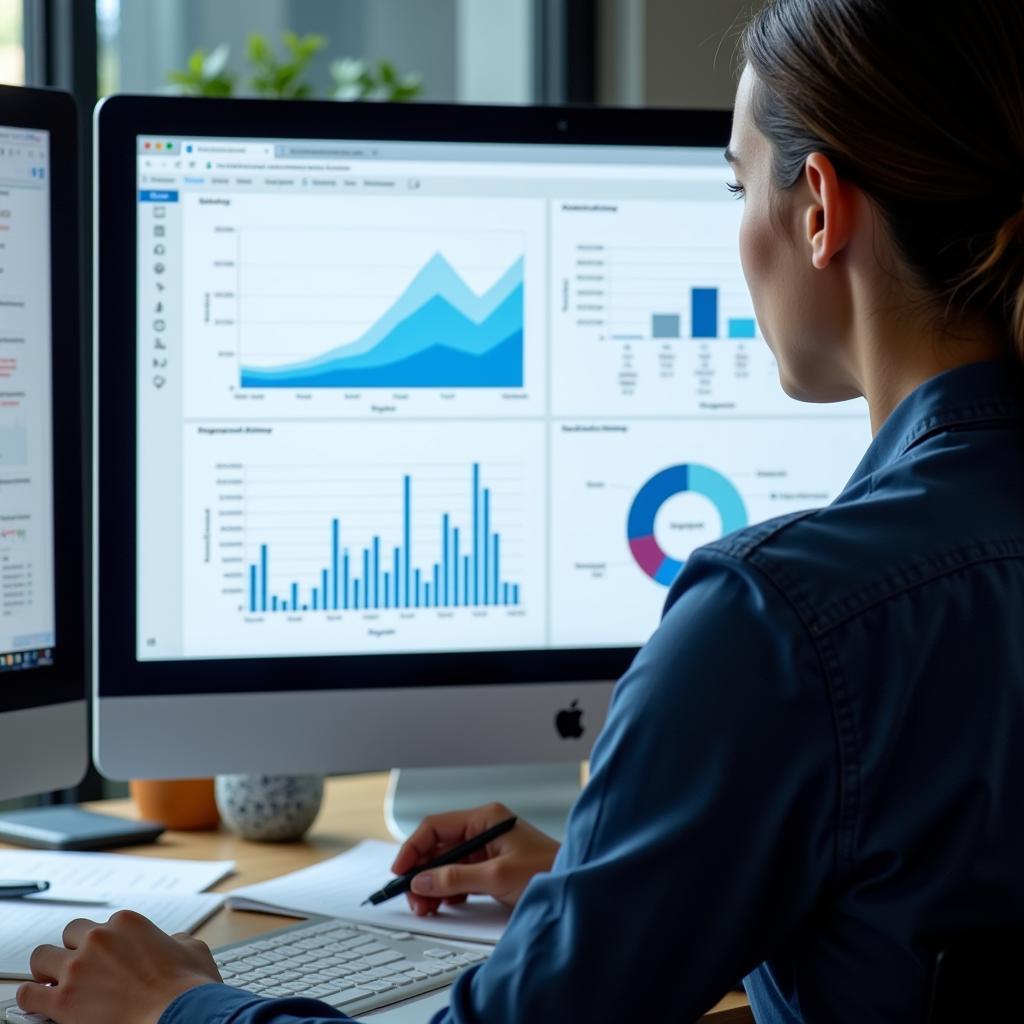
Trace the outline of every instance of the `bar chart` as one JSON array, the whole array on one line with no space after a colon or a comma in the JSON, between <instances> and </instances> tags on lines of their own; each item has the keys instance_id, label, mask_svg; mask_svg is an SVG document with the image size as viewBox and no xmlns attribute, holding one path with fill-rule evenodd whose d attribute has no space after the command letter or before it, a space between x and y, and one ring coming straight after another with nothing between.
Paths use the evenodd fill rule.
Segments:
<instances>
[{"instance_id":1,"label":"bar chart","mask_svg":"<svg viewBox=\"0 0 1024 1024\"><path fill-rule=\"evenodd\" d=\"M469 529L458 526L454 512L442 512L438 520L434 560L418 561L413 551L413 475L404 473L401 482L402 503L401 534L396 544L375 533L369 544L353 547L345 542L346 531L341 516L332 517L321 534L324 551L323 565L307 580L291 580L282 591L271 586L274 553L271 544L260 543L258 560L248 565L248 609L253 614L362 610L518 606L521 600L520 585L504 578L502 562L502 533L493 528L492 492L482 479L480 464L471 465L472 508L465 510Z\"/></svg>"}]
</instances>

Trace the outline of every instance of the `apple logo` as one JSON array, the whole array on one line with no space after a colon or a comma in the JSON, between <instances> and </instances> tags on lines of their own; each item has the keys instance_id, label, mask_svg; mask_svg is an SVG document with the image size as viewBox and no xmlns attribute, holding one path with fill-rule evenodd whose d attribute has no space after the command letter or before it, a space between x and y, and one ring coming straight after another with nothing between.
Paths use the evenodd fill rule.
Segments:
<instances>
[{"instance_id":1,"label":"apple logo","mask_svg":"<svg viewBox=\"0 0 1024 1024\"><path fill-rule=\"evenodd\" d=\"M569 708L560 710L555 717L555 725L560 737L577 739L582 736L585 730L581 722L583 711L577 707L578 701L573 699Z\"/></svg>"}]
</instances>

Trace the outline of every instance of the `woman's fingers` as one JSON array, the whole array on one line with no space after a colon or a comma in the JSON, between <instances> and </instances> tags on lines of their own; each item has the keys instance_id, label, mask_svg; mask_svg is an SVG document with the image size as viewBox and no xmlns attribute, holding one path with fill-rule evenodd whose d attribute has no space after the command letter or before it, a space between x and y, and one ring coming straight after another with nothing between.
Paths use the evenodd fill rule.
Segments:
<instances>
[{"instance_id":1,"label":"woman's fingers","mask_svg":"<svg viewBox=\"0 0 1024 1024\"><path fill-rule=\"evenodd\" d=\"M73 919L65 928L62 937L63 945L69 949L78 949L88 933L99 927L99 923L86 919Z\"/></svg>"},{"instance_id":2,"label":"woman's fingers","mask_svg":"<svg viewBox=\"0 0 1024 1024\"><path fill-rule=\"evenodd\" d=\"M59 977L64 966L71 954L69 950L48 944L38 946L31 954L29 964L31 974L38 982L56 982Z\"/></svg>"},{"instance_id":3,"label":"woman's fingers","mask_svg":"<svg viewBox=\"0 0 1024 1024\"><path fill-rule=\"evenodd\" d=\"M36 1013L46 1018L52 1017L55 1010L57 991L55 987L35 982L27 982L19 987L16 994L16 1001L19 1007L28 1013Z\"/></svg>"},{"instance_id":4,"label":"woman's fingers","mask_svg":"<svg viewBox=\"0 0 1024 1024\"><path fill-rule=\"evenodd\" d=\"M511 816L509 809L500 804L493 803L468 810L459 810L426 817L401 847L392 866L392 872L402 875L424 861L483 832Z\"/></svg>"}]
</instances>

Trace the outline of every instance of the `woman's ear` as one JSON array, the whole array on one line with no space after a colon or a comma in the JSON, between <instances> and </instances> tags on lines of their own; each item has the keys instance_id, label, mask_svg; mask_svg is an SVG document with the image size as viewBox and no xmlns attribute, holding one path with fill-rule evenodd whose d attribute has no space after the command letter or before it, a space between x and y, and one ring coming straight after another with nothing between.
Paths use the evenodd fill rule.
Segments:
<instances>
[{"instance_id":1,"label":"woman's ear","mask_svg":"<svg viewBox=\"0 0 1024 1024\"><path fill-rule=\"evenodd\" d=\"M805 164L804 175L809 194L808 204L804 216L806 242L810 248L812 263L815 269L825 270L835 257L849 242L854 219L855 200L851 189L841 181L831 160L823 154L817 152L810 155Z\"/></svg>"}]
</instances>

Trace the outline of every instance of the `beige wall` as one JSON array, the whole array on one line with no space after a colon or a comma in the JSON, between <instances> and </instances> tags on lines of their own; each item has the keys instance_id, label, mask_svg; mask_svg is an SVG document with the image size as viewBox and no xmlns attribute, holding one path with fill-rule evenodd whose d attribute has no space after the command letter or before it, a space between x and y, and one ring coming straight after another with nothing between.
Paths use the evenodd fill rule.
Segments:
<instances>
[{"instance_id":1,"label":"beige wall","mask_svg":"<svg viewBox=\"0 0 1024 1024\"><path fill-rule=\"evenodd\" d=\"M616 105L642 105L730 109L734 98L736 70L736 45L740 26L759 0L599 0L598 86L600 102Z\"/></svg>"}]
</instances>

